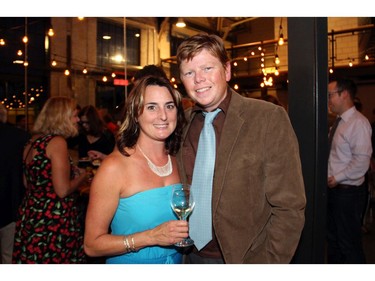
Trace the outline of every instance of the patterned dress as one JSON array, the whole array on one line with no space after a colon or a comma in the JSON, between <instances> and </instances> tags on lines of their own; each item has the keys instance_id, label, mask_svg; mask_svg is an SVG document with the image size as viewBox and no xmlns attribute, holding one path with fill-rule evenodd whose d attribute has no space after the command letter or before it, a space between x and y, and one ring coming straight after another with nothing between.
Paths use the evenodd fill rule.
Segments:
<instances>
[{"instance_id":1,"label":"patterned dress","mask_svg":"<svg viewBox=\"0 0 375 281\"><path fill-rule=\"evenodd\" d=\"M46 148L53 135L45 135L35 140L31 145L33 149L37 150L37 154L29 164L24 163L24 170L27 181L26 193L22 203L19 209L19 216L16 224L16 228L13 257L13 263L85 263L86 261L83 249L83 228L82 209L79 204L79 193L73 193L64 198L58 197L53 188L51 162L46 153Z\"/></svg>"}]
</instances>

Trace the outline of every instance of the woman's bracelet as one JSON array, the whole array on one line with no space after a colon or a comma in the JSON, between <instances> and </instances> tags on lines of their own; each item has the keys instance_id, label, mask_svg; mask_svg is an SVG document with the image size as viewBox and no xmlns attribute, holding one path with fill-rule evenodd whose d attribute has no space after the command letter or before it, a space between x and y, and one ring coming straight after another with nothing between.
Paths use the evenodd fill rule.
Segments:
<instances>
[{"instance_id":1,"label":"woman's bracelet","mask_svg":"<svg viewBox=\"0 0 375 281\"><path fill-rule=\"evenodd\" d=\"M123 243L126 248L126 252L135 252L136 250L135 245L134 238L135 237L131 236L131 246L128 239L128 236L125 235L124 238Z\"/></svg>"}]
</instances>

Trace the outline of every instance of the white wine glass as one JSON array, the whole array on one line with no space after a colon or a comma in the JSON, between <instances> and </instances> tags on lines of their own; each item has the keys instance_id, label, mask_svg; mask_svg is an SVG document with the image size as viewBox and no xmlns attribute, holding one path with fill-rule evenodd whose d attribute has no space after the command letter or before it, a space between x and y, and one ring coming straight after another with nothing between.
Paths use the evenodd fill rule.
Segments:
<instances>
[{"instance_id":1,"label":"white wine glass","mask_svg":"<svg viewBox=\"0 0 375 281\"><path fill-rule=\"evenodd\" d=\"M171 202L171 206L173 210L177 216L180 220L187 220L187 218L191 213L194 209L195 203L192 193L190 189L190 185L185 184L183 185L179 185L174 187L172 193ZM193 245L194 241L189 237L188 237L175 244L175 246L182 247L187 247Z\"/></svg>"}]
</instances>

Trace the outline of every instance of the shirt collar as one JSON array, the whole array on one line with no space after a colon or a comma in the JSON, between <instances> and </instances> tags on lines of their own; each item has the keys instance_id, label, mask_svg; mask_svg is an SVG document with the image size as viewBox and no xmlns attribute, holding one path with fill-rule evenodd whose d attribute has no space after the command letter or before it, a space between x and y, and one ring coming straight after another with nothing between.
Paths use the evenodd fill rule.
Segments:
<instances>
[{"instance_id":1,"label":"shirt collar","mask_svg":"<svg viewBox=\"0 0 375 281\"><path fill-rule=\"evenodd\" d=\"M354 105L352 107L347 110L341 115L339 116L341 117L343 121L347 122L347 120L349 120L352 115L357 111Z\"/></svg>"}]
</instances>

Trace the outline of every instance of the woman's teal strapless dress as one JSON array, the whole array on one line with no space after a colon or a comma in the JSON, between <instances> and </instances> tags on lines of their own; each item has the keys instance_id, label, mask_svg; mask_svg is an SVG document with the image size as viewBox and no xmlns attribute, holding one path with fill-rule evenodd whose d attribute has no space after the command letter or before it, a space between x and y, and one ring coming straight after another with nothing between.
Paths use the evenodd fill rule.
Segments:
<instances>
[{"instance_id":1,"label":"woman's teal strapless dress","mask_svg":"<svg viewBox=\"0 0 375 281\"><path fill-rule=\"evenodd\" d=\"M138 193L128 198L121 198L113 219L111 225L112 234L117 235L127 235L154 228L164 222L177 219L170 205L170 201L173 187L180 184L176 184L163 187L156 188ZM178 248L172 245L167 247L154 246L143 248L136 252L131 252L121 255L107 258L106 263L109 264L175 264L182 263L182 255L178 252Z\"/></svg>"}]
</instances>

